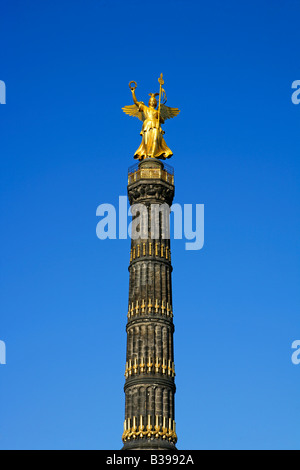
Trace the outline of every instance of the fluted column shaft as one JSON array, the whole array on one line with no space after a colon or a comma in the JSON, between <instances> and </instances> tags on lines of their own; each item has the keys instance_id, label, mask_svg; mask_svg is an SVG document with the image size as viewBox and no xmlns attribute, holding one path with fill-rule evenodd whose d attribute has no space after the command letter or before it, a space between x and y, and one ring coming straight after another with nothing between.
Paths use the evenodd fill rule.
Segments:
<instances>
[{"instance_id":1,"label":"fluted column shaft","mask_svg":"<svg viewBox=\"0 0 300 470\"><path fill-rule=\"evenodd\" d=\"M139 237L131 240L129 295L127 334L127 348L125 374L125 416L123 440L124 448L143 449L174 449L177 439L175 425L174 403L175 387L175 368L173 338L174 332L171 276L172 272L170 242L170 238L165 238L164 213L157 210L159 205L166 204L171 207L174 195L173 177L164 170L163 163L155 159L141 161L128 186L129 201L132 207L136 204L140 204L147 209L148 224L143 223L137 228L140 232ZM141 216L139 211L135 216Z\"/></svg>"}]
</instances>

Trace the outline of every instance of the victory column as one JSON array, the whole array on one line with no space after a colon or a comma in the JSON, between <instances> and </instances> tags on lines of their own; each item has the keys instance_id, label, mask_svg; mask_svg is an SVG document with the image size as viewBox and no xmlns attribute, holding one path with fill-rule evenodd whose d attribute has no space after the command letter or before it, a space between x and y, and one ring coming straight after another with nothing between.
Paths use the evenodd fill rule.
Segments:
<instances>
[{"instance_id":1,"label":"victory column","mask_svg":"<svg viewBox=\"0 0 300 470\"><path fill-rule=\"evenodd\" d=\"M134 104L123 108L124 113L139 118L143 123L141 133L142 141L134 156L140 162L129 169L128 182L128 195L131 208L136 205L141 205L139 211L147 210L147 222L141 227L139 236L131 239L129 298L127 330L127 352L125 372L125 419L123 436L124 450L176 450L177 435L176 431L174 398L176 389L173 338L174 332L172 290L172 273L170 239L166 234L162 212L156 210L157 207L171 207L174 195L174 173L172 168L162 162L173 155L164 138L164 132L161 127L167 119L178 116L179 109L166 106L166 94L163 88L164 82L162 74L159 79L160 89L159 93L150 93L150 99L147 106L136 98L135 92L137 85L134 81L129 83ZM169 210L167 216L169 224Z\"/></svg>"}]
</instances>

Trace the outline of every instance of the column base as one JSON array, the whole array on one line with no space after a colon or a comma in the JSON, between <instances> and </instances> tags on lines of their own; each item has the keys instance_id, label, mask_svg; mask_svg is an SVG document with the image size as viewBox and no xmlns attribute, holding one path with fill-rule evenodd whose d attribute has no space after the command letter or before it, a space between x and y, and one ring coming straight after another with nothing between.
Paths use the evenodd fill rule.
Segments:
<instances>
[{"instance_id":1,"label":"column base","mask_svg":"<svg viewBox=\"0 0 300 470\"><path fill-rule=\"evenodd\" d=\"M156 439L138 439L131 441L126 442L121 450L127 451L136 450L143 450L147 451L152 450L158 451L156 450L165 450L177 452L177 449L174 443L162 439L158 439L154 438Z\"/></svg>"}]
</instances>

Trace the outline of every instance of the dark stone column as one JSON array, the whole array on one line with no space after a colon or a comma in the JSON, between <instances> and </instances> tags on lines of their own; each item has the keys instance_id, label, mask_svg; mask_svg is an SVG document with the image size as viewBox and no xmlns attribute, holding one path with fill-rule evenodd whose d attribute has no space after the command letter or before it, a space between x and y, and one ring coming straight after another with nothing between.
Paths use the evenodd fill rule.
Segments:
<instances>
[{"instance_id":1,"label":"dark stone column","mask_svg":"<svg viewBox=\"0 0 300 470\"><path fill-rule=\"evenodd\" d=\"M164 238L162 214L154 210L153 205L167 204L170 208L174 195L174 176L159 159L145 159L129 175L128 193L130 205L141 204L148 209L148 231L143 230L144 226L140 228L139 238L131 241L128 320L127 327L127 351L125 377L125 418L123 438L124 445L123 449L175 449L177 438L174 418L175 373L173 343L174 331L171 278L172 268L171 261L170 240ZM151 228L152 234L156 237L151 239ZM153 233L156 228L158 233Z\"/></svg>"}]
</instances>

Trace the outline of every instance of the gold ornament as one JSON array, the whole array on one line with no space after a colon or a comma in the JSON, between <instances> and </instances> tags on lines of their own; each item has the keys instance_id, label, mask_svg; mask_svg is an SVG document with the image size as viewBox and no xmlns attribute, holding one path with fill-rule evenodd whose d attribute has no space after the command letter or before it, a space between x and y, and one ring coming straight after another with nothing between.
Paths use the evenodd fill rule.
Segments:
<instances>
[{"instance_id":1,"label":"gold ornament","mask_svg":"<svg viewBox=\"0 0 300 470\"><path fill-rule=\"evenodd\" d=\"M135 153L134 158L140 160L147 158L154 158L165 159L170 158L173 154L169 147L167 146L163 136L165 132L162 129L161 125L165 123L165 120L172 118L178 115L180 111L178 108L172 108L165 105L167 100L165 91L162 87L164 84L163 76L162 73L158 80L160 85L160 93L150 93L150 99L147 107L143 102L137 100L135 93L137 86L136 82L132 81L129 83L129 87L132 93L134 104L121 108L125 113L131 116L136 117L141 120L143 124L141 132L142 140L141 144ZM159 103L157 103L156 96L159 96Z\"/></svg>"}]
</instances>

